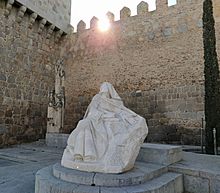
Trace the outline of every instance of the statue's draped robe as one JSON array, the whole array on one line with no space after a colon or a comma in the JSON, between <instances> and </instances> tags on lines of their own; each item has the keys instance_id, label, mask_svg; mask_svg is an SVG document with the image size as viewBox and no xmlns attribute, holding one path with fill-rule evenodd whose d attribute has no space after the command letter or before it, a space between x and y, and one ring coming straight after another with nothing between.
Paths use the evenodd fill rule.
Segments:
<instances>
[{"instance_id":1,"label":"statue's draped robe","mask_svg":"<svg viewBox=\"0 0 220 193\"><path fill-rule=\"evenodd\" d=\"M107 167L112 164L122 166L130 163L125 163L135 160L138 154L132 155L132 152L128 152L133 148L139 151L140 147L138 147L143 141L146 136L148 131L145 119L141 117L124 106L122 101L112 86L109 83L104 86L103 92L102 93L102 89L101 89L99 94L95 95L92 100L92 101L88 107L84 117L78 124L76 128L70 135L67 142L67 146L64 153L63 160L66 152L68 159L72 158L72 160L77 162L81 161L83 162L98 163ZM126 149L129 143L133 142L133 147L129 147L129 149ZM62 161L62 165L69 167L71 166ZM128 157L127 161L122 159L123 156ZM103 94L104 91L109 97ZM123 154L121 155L115 155L117 154ZM115 161L108 160L110 159ZM131 157L135 156L135 158Z\"/></svg>"}]
</instances>

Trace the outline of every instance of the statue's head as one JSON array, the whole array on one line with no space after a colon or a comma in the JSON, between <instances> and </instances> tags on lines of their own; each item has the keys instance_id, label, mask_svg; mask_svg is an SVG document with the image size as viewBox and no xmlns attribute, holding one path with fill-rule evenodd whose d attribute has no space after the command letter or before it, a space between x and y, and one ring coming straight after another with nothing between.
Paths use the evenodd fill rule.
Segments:
<instances>
[{"instance_id":1,"label":"statue's head","mask_svg":"<svg viewBox=\"0 0 220 193\"><path fill-rule=\"evenodd\" d=\"M110 89L112 86L110 83L106 82L105 82L101 84L100 88L100 92L99 93L103 96L107 98L111 98L110 93Z\"/></svg>"},{"instance_id":2,"label":"statue's head","mask_svg":"<svg viewBox=\"0 0 220 193\"><path fill-rule=\"evenodd\" d=\"M119 100L121 101L121 98L120 97L114 88L113 85L107 82L103 82L100 87L100 92L98 93L107 98Z\"/></svg>"}]
</instances>

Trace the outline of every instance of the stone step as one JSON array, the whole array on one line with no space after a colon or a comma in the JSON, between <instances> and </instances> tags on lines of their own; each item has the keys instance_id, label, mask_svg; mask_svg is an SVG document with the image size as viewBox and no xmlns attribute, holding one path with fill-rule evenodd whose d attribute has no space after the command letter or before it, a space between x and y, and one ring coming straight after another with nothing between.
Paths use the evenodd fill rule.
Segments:
<instances>
[{"instance_id":1,"label":"stone step","mask_svg":"<svg viewBox=\"0 0 220 193\"><path fill-rule=\"evenodd\" d=\"M121 186L127 186L132 185L141 184L154 178L159 176L164 173L168 171L167 167L150 163L138 162L136 162L134 168L131 170L127 172L120 174L111 174L97 173L87 172L76 170L71 169L63 167L60 163L55 164L53 167L53 175L58 178L64 181L80 184L85 185L105 186L109 187L110 186L116 187Z\"/></svg>"},{"instance_id":2,"label":"stone step","mask_svg":"<svg viewBox=\"0 0 220 193\"><path fill-rule=\"evenodd\" d=\"M53 167L49 166L38 171L36 175L35 188L35 193L91 193L156 193L154 192L161 193L183 193L183 179L182 174L172 173L171 172L165 173L158 177L146 182L142 184L129 186L117 187L90 186L86 185L81 185L74 183L67 182L59 179L53 176Z\"/></svg>"},{"instance_id":3,"label":"stone step","mask_svg":"<svg viewBox=\"0 0 220 193\"><path fill-rule=\"evenodd\" d=\"M150 162L156 164L166 165L167 166L177 162L181 160L182 158L182 149L180 146L168 145L160 144L144 143L141 148L139 154L137 158L138 161L146 162Z\"/></svg>"}]
</instances>

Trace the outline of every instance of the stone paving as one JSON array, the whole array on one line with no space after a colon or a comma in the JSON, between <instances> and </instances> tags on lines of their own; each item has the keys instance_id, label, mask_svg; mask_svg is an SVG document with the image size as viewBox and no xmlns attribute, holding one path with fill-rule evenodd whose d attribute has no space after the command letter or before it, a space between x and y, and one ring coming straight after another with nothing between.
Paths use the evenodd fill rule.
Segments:
<instances>
[{"instance_id":1,"label":"stone paving","mask_svg":"<svg viewBox=\"0 0 220 193\"><path fill-rule=\"evenodd\" d=\"M62 155L63 149L59 148L48 147L42 142L36 142L34 143L21 145L10 148L0 149L0 193L34 193L35 183L35 175L38 170L42 168L56 163L60 161ZM220 193L220 156L211 156L185 152L183 154L183 161L180 162L169 167L170 172L176 172L184 174L184 185L185 191L197 193L209 192Z\"/></svg>"},{"instance_id":2,"label":"stone paving","mask_svg":"<svg viewBox=\"0 0 220 193\"><path fill-rule=\"evenodd\" d=\"M59 149L55 148L47 147L43 144L35 143L27 144L16 146L12 148L0 149L0 193L34 193L35 181L35 175L38 170L42 168L55 163L59 161L62 155L63 149Z\"/></svg>"}]
</instances>

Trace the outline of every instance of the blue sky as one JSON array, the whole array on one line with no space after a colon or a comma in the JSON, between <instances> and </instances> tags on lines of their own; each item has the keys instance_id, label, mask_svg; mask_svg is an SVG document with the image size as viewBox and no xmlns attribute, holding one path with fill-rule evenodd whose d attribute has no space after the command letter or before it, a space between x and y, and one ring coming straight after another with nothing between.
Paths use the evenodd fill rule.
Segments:
<instances>
[{"instance_id":1,"label":"blue sky","mask_svg":"<svg viewBox=\"0 0 220 193\"><path fill-rule=\"evenodd\" d=\"M87 23L86 24L88 29L89 27L89 23L90 19L94 16L98 17L100 19L104 18L105 14L109 11L111 11L115 16L115 20L119 20L119 14L121 9L125 6L129 7L131 9L131 13L132 15L136 15L136 9L137 5L142 1L140 0L72 0L72 12L71 22L75 29L79 21L82 20ZM144 1L149 3L149 9L151 10L155 9L155 0L146 0ZM169 0L169 5L175 4L177 0Z\"/></svg>"}]
</instances>

